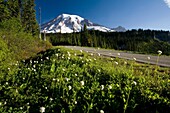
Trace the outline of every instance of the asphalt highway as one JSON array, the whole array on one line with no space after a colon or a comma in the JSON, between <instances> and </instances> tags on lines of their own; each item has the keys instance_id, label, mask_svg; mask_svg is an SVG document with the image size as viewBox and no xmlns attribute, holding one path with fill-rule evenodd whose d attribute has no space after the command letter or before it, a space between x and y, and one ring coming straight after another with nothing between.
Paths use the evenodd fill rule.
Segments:
<instances>
[{"instance_id":1,"label":"asphalt highway","mask_svg":"<svg viewBox=\"0 0 170 113\"><path fill-rule=\"evenodd\" d=\"M157 64L157 60L158 56L151 55L141 54L137 54L130 52L126 52L114 50L105 49L95 48L86 47L72 46L65 46L63 47L69 48L75 50L80 50L90 53L99 54L103 56L112 57L117 57L130 60L136 60L137 62L146 63L152 64L156 64L160 66L166 67L170 67L170 56L163 56L165 55L159 56L159 60Z\"/></svg>"}]
</instances>

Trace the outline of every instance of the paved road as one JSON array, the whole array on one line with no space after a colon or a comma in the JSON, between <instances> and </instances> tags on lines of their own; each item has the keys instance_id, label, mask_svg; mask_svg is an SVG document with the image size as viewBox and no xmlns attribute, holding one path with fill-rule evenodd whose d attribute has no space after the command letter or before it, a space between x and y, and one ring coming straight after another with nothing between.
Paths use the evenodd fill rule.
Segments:
<instances>
[{"instance_id":1,"label":"paved road","mask_svg":"<svg viewBox=\"0 0 170 113\"><path fill-rule=\"evenodd\" d=\"M136 54L128 52L116 51L116 50L100 49L86 47L72 46L64 46L64 47L76 50L81 50L92 53L100 53L100 55L111 57L117 57L125 59L132 60L136 59L136 61L144 63L157 64L157 60L158 56L149 55L143 54ZM170 56L161 56L160 55L158 64L159 66L170 67Z\"/></svg>"}]
</instances>

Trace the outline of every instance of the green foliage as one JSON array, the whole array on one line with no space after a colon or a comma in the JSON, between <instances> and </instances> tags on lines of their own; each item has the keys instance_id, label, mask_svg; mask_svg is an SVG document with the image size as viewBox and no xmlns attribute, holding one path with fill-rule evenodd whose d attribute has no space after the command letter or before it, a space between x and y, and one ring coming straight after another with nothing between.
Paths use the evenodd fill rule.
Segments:
<instances>
[{"instance_id":1,"label":"green foliage","mask_svg":"<svg viewBox=\"0 0 170 113\"><path fill-rule=\"evenodd\" d=\"M95 113L103 111L107 113L107 112L122 113L128 113L137 112L141 113L148 112L163 112L168 113L170 109L170 83L169 79L170 75L166 71L162 72L152 72L152 68L149 75L145 72L149 67L147 67L143 70L139 69L140 65L137 69L137 64L129 62L123 63L126 61L118 59L102 58L97 56L97 54L90 55L85 53L81 51L80 52L76 51L66 50L62 48L56 48L40 53L35 57L18 63L17 65L18 69L13 74L1 77L0 86L1 91L0 96L1 96L0 101L0 112L40 112L40 109L44 108L46 112L69 112L80 112ZM132 65L134 70L131 71Z\"/></svg>"}]
</instances>

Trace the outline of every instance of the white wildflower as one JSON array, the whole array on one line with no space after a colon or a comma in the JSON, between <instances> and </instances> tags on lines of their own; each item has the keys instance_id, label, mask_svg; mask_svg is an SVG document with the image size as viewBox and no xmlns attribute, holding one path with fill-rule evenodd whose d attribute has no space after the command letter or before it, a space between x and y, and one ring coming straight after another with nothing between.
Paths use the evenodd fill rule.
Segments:
<instances>
[{"instance_id":1,"label":"white wildflower","mask_svg":"<svg viewBox=\"0 0 170 113\"><path fill-rule=\"evenodd\" d=\"M10 70L10 68L7 69Z\"/></svg>"},{"instance_id":2,"label":"white wildflower","mask_svg":"<svg viewBox=\"0 0 170 113\"><path fill-rule=\"evenodd\" d=\"M100 49L99 47L98 50Z\"/></svg>"},{"instance_id":3,"label":"white wildflower","mask_svg":"<svg viewBox=\"0 0 170 113\"><path fill-rule=\"evenodd\" d=\"M30 60L31 65L32 64L32 60Z\"/></svg>"},{"instance_id":4,"label":"white wildflower","mask_svg":"<svg viewBox=\"0 0 170 113\"><path fill-rule=\"evenodd\" d=\"M93 59L96 61L96 58Z\"/></svg>"},{"instance_id":5,"label":"white wildflower","mask_svg":"<svg viewBox=\"0 0 170 113\"><path fill-rule=\"evenodd\" d=\"M120 55L120 53L116 53L118 54L119 57Z\"/></svg>"},{"instance_id":6,"label":"white wildflower","mask_svg":"<svg viewBox=\"0 0 170 113\"><path fill-rule=\"evenodd\" d=\"M50 98L50 101L53 101L53 98Z\"/></svg>"},{"instance_id":7,"label":"white wildflower","mask_svg":"<svg viewBox=\"0 0 170 113\"><path fill-rule=\"evenodd\" d=\"M101 90L105 89L104 88L104 85L101 85Z\"/></svg>"},{"instance_id":8,"label":"white wildflower","mask_svg":"<svg viewBox=\"0 0 170 113\"><path fill-rule=\"evenodd\" d=\"M126 60L124 63L125 64L127 64Z\"/></svg>"},{"instance_id":9,"label":"white wildflower","mask_svg":"<svg viewBox=\"0 0 170 113\"><path fill-rule=\"evenodd\" d=\"M0 103L0 107L2 105L1 101Z\"/></svg>"},{"instance_id":10,"label":"white wildflower","mask_svg":"<svg viewBox=\"0 0 170 113\"><path fill-rule=\"evenodd\" d=\"M132 59L136 61L136 58L135 57Z\"/></svg>"},{"instance_id":11,"label":"white wildflower","mask_svg":"<svg viewBox=\"0 0 170 113\"><path fill-rule=\"evenodd\" d=\"M137 85L136 81L133 81L133 84L136 85Z\"/></svg>"},{"instance_id":12,"label":"white wildflower","mask_svg":"<svg viewBox=\"0 0 170 113\"><path fill-rule=\"evenodd\" d=\"M70 90L73 88L69 85L68 88Z\"/></svg>"},{"instance_id":13,"label":"white wildflower","mask_svg":"<svg viewBox=\"0 0 170 113\"><path fill-rule=\"evenodd\" d=\"M89 52L87 51L86 51L87 53Z\"/></svg>"},{"instance_id":14,"label":"white wildflower","mask_svg":"<svg viewBox=\"0 0 170 113\"><path fill-rule=\"evenodd\" d=\"M84 85L84 81L80 81L81 85L83 86Z\"/></svg>"},{"instance_id":15,"label":"white wildflower","mask_svg":"<svg viewBox=\"0 0 170 113\"><path fill-rule=\"evenodd\" d=\"M4 104L5 105L8 103L5 101Z\"/></svg>"},{"instance_id":16,"label":"white wildflower","mask_svg":"<svg viewBox=\"0 0 170 113\"><path fill-rule=\"evenodd\" d=\"M54 79L53 77L53 81L56 81L55 77Z\"/></svg>"},{"instance_id":17,"label":"white wildflower","mask_svg":"<svg viewBox=\"0 0 170 113\"><path fill-rule=\"evenodd\" d=\"M65 71L64 67L62 70Z\"/></svg>"},{"instance_id":18,"label":"white wildflower","mask_svg":"<svg viewBox=\"0 0 170 113\"><path fill-rule=\"evenodd\" d=\"M80 50L81 53L84 51Z\"/></svg>"},{"instance_id":19,"label":"white wildflower","mask_svg":"<svg viewBox=\"0 0 170 113\"><path fill-rule=\"evenodd\" d=\"M45 107L40 107L40 112L43 113L45 112Z\"/></svg>"},{"instance_id":20,"label":"white wildflower","mask_svg":"<svg viewBox=\"0 0 170 113\"><path fill-rule=\"evenodd\" d=\"M23 79L24 80L25 80L24 76Z\"/></svg>"},{"instance_id":21,"label":"white wildflower","mask_svg":"<svg viewBox=\"0 0 170 113\"><path fill-rule=\"evenodd\" d=\"M100 56L100 53L98 53L98 56Z\"/></svg>"},{"instance_id":22,"label":"white wildflower","mask_svg":"<svg viewBox=\"0 0 170 113\"><path fill-rule=\"evenodd\" d=\"M104 111L102 110L100 110L100 113L104 113Z\"/></svg>"},{"instance_id":23,"label":"white wildflower","mask_svg":"<svg viewBox=\"0 0 170 113\"><path fill-rule=\"evenodd\" d=\"M24 107L20 107L21 111L23 108Z\"/></svg>"},{"instance_id":24,"label":"white wildflower","mask_svg":"<svg viewBox=\"0 0 170 113\"><path fill-rule=\"evenodd\" d=\"M113 53L108 53L111 55Z\"/></svg>"},{"instance_id":25,"label":"white wildflower","mask_svg":"<svg viewBox=\"0 0 170 113\"><path fill-rule=\"evenodd\" d=\"M93 53L91 53L91 56L93 56Z\"/></svg>"},{"instance_id":26,"label":"white wildflower","mask_svg":"<svg viewBox=\"0 0 170 113\"><path fill-rule=\"evenodd\" d=\"M115 61L115 64L118 65L118 62Z\"/></svg>"},{"instance_id":27,"label":"white wildflower","mask_svg":"<svg viewBox=\"0 0 170 113\"><path fill-rule=\"evenodd\" d=\"M101 71L99 68L98 70L99 74Z\"/></svg>"},{"instance_id":28,"label":"white wildflower","mask_svg":"<svg viewBox=\"0 0 170 113\"><path fill-rule=\"evenodd\" d=\"M74 55L77 56L76 52Z\"/></svg>"},{"instance_id":29,"label":"white wildflower","mask_svg":"<svg viewBox=\"0 0 170 113\"><path fill-rule=\"evenodd\" d=\"M68 60L70 60L70 57L68 57Z\"/></svg>"},{"instance_id":30,"label":"white wildflower","mask_svg":"<svg viewBox=\"0 0 170 113\"><path fill-rule=\"evenodd\" d=\"M113 60L113 58L110 59Z\"/></svg>"},{"instance_id":31,"label":"white wildflower","mask_svg":"<svg viewBox=\"0 0 170 113\"><path fill-rule=\"evenodd\" d=\"M163 51L159 50L157 51L160 56L162 53L162 52Z\"/></svg>"},{"instance_id":32,"label":"white wildflower","mask_svg":"<svg viewBox=\"0 0 170 113\"><path fill-rule=\"evenodd\" d=\"M34 68L37 66L33 65L33 69Z\"/></svg>"},{"instance_id":33,"label":"white wildflower","mask_svg":"<svg viewBox=\"0 0 170 113\"><path fill-rule=\"evenodd\" d=\"M112 86L110 85L107 87L110 89L112 89Z\"/></svg>"},{"instance_id":34,"label":"white wildflower","mask_svg":"<svg viewBox=\"0 0 170 113\"><path fill-rule=\"evenodd\" d=\"M6 85L8 85L8 82L6 82Z\"/></svg>"},{"instance_id":35,"label":"white wildflower","mask_svg":"<svg viewBox=\"0 0 170 113\"><path fill-rule=\"evenodd\" d=\"M75 101L74 104L77 104L77 101Z\"/></svg>"},{"instance_id":36,"label":"white wildflower","mask_svg":"<svg viewBox=\"0 0 170 113\"><path fill-rule=\"evenodd\" d=\"M150 60L150 57L148 57L148 60Z\"/></svg>"},{"instance_id":37,"label":"white wildflower","mask_svg":"<svg viewBox=\"0 0 170 113\"><path fill-rule=\"evenodd\" d=\"M77 74L74 75L77 76Z\"/></svg>"},{"instance_id":38,"label":"white wildflower","mask_svg":"<svg viewBox=\"0 0 170 113\"><path fill-rule=\"evenodd\" d=\"M49 60L49 57L46 57L47 60Z\"/></svg>"},{"instance_id":39,"label":"white wildflower","mask_svg":"<svg viewBox=\"0 0 170 113\"><path fill-rule=\"evenodd\" d=\"M47 89L47 87L44 88Z\"/></svg>"},{"instance_id":40,"label":"white wildflower","mask_svg":"<svg viewBox=\"0 0 170 113\"><path fill-rule=\"evenodd\" d=\"M69 78L65 78L65 79L68 83L69 79Z\"/></svg>"},{"instance_id":41,"label":"white wildflower","mask_svg":"<svg viewBox=\"0 0 170 113\"><path fill-rule=\"evenodd\" d=\"M55 55L58 57L58 56L57 52Z\"/></svg>"}]
</instances>

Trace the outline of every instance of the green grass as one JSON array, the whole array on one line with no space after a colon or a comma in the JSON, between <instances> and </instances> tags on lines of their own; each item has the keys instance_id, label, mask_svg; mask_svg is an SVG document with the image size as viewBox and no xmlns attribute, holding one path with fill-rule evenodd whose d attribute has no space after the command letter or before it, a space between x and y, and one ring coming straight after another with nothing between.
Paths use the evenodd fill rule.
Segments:
<instances>
[{"instance_id":1,"label":"green grass","mask_svg":"<svg viewBox=\"0 0 170 113\"><path fill-rule=\"evenodd\" d=\"M159 113L166 112L170 111L170 72L169 68L165 68L159 67L156 70L154 65L140 64L134 61L130 61L116 58L110 58L100 57L96 54L92 55L84 52L71 50L60 47L56 47L45 52L39 53L36 57L21 61L22 62L16 62L12 65L15 70L10 69L6 69L4 74L0 74L0 112L5 113L11 112L14 113L21 113L25 112L36 113L40 112L40 108L45 108L45 112L50 112L59 113L57 112L68 113L72 112L75 113L79 112L90 113L98 113L103 111L106 113L131 113L135 112L142 113Z\"/></svg>"}]
</instances>

